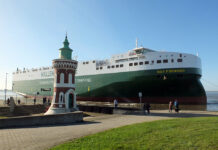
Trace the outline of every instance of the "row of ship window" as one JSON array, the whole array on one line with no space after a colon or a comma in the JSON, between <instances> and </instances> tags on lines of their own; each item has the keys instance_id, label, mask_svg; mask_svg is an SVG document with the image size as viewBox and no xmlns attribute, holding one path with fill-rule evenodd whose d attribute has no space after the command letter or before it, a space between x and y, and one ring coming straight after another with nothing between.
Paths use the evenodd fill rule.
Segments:
<instances>
[{"instance_id":1,"label":"row of ship window","mask_svg":"<svg viewBox=\"0 0 218 150\"><path fill-rule=\"evenodd\" d=\"M107 66L108 69L113 68L119 68L120 67L121 68L125 65L121 64L119 65L117 65ZM104 68L102 67L100 67L98 68L95 69L98 70L100 69L100 70Z\"/></svg>"},{"instance_id":2,"label":"row of ship window","mask_svg":"<svg viewBox=\"0 0 218 150\"><path fill-rule=\"evenodd\" d=\"M87 61L85 62L82 63L84 64L89 64L89 62ZM93 60L92 63L95 63L95 60Z\"/></svg>"},{"instance_id":3,"label":"row of ship window","mask_svg":"<svg viewBox=\"0 0 218 150\"><path fill-rule=\"evenodd\" d=\"M133 66L134 64L134 66L141 65L145 64L145 65L149 64L149 61L144 61L146 62L141 62L129 63L129 66ZM119 68L120 67L121 68L125 65L121 64L119 65L117 65L107 66L108 69L113 68ZM157 64L164 62L162 63L168 63L168 59L164 59L163 61L161 60L157 60L157 62L156 60ZM102 67L97 67L96 70L101 70L104 68ZM179 58L178 60L177 58L177 62L182 62L183 60ZM171 59L171 63L174 63L174 59ZM153 61L152 59L151 64L154 64L154 60Z\"/></svg>"},{"instance_id":4,"label":"row of ship window","mask_svg":"<svg viewBox=\"0 0 218 150\"><path fill-rule=\"evenodd\" d=\"M138 62L140 63L136 62L135 61L134 66L137 66L138 64L141 65L145 64L145 65L149 64L149 61L145 61L144 63L142 62ZM163 62L164 63L168 63L168 59L163 59L165 60L157 60L156 63L159 64ZM179 58L178 60L177 58L177 62L182 62L183 60ZM171 63L174 63L174 59L171 59ZM129 66L133 66L133 63L129 63ZM152 59L151 64L154 64L154 60L153 61Z\"/></svg>"}]
</instances>

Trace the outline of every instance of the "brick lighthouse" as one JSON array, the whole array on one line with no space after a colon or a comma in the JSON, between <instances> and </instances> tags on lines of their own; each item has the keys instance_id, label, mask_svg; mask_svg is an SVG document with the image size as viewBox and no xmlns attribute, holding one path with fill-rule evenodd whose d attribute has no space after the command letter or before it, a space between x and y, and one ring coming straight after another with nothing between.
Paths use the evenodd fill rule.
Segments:
<instances>
[{"instance_id":1,"label":"brick lighthouse","mask_svg":"<svg viewBox=\"0 0 218 150\"><path fill-rule=\"evenodd\" d=\"M72 49L70 49L68 40L66 34L65 41L63 42L64 46L64 47L59 49L59 59L54 59L52 63L53 64L54 72L54 78L53 97L52 102L50 107L46 113L44 114L46 115L50 114L54 114L70 112L78 110L77 107L76 102L75 83L75 74L77 67L77 63L79 63L75 60L72 60Z\"/></svg>"}]
</instances>

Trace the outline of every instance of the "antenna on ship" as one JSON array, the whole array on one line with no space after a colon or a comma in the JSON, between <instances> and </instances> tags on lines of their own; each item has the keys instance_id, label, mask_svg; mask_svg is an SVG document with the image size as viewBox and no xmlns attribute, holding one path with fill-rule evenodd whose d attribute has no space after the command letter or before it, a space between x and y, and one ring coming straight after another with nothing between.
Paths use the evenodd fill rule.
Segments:
<instances>
[{"instance_id":1,"label":"antenna on ship","mask_svg":"<svg viewBox=\"0 0 218 150\"><path fill-rule=\"evenodd\" d=\"M138 48L138 38L136 38L136 48Z\"/></svg>"}]
</instances>

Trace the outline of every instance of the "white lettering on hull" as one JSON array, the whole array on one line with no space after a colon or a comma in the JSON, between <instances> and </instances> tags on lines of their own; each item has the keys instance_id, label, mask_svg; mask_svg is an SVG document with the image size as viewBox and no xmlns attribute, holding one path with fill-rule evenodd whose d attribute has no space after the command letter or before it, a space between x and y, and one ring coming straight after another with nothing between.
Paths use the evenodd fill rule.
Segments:
<instances>
[{"instance_id":1,"label":"white lettering on hull","mask_svg":"<svg viewBox=\"0 0 218 150\"><path fill-rule=\"evenodd\" d=\"M77 83L82 82L92 82L90 78L85 78L83 79L76 79L76 81Z\"/></svg>"}]
</instances>

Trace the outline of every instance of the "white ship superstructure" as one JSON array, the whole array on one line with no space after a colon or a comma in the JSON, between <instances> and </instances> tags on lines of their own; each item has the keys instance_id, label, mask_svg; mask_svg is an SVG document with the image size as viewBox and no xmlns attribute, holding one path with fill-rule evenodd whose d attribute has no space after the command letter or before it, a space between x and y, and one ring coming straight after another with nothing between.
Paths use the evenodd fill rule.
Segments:
<instances>
[{"instance_id":1,"label":"white ship superstructure","mask_svg":"<svg viewBox=\"0 0 218 150\"><path fill-rule=\"evenodd\" d=\"M102 60L81 61L78 65L78 70L76 76L94 75L111 73L124 72L144 70L154 70L180 68L184 69L185 68L197 68L201 70L201 61L199 57L195 55L183 53L174 52L170 52L156 51L145 48L141 47L143 48L138 48L131 50L126 53L122 54L113 55L110 59ZM40 67L42 68L27 69L23 69L23 71L18 69L17 72L13 72L13 81L31 80L38 79L47 79L53 77L53 67Z\"/></svg>"}]
</instances>

